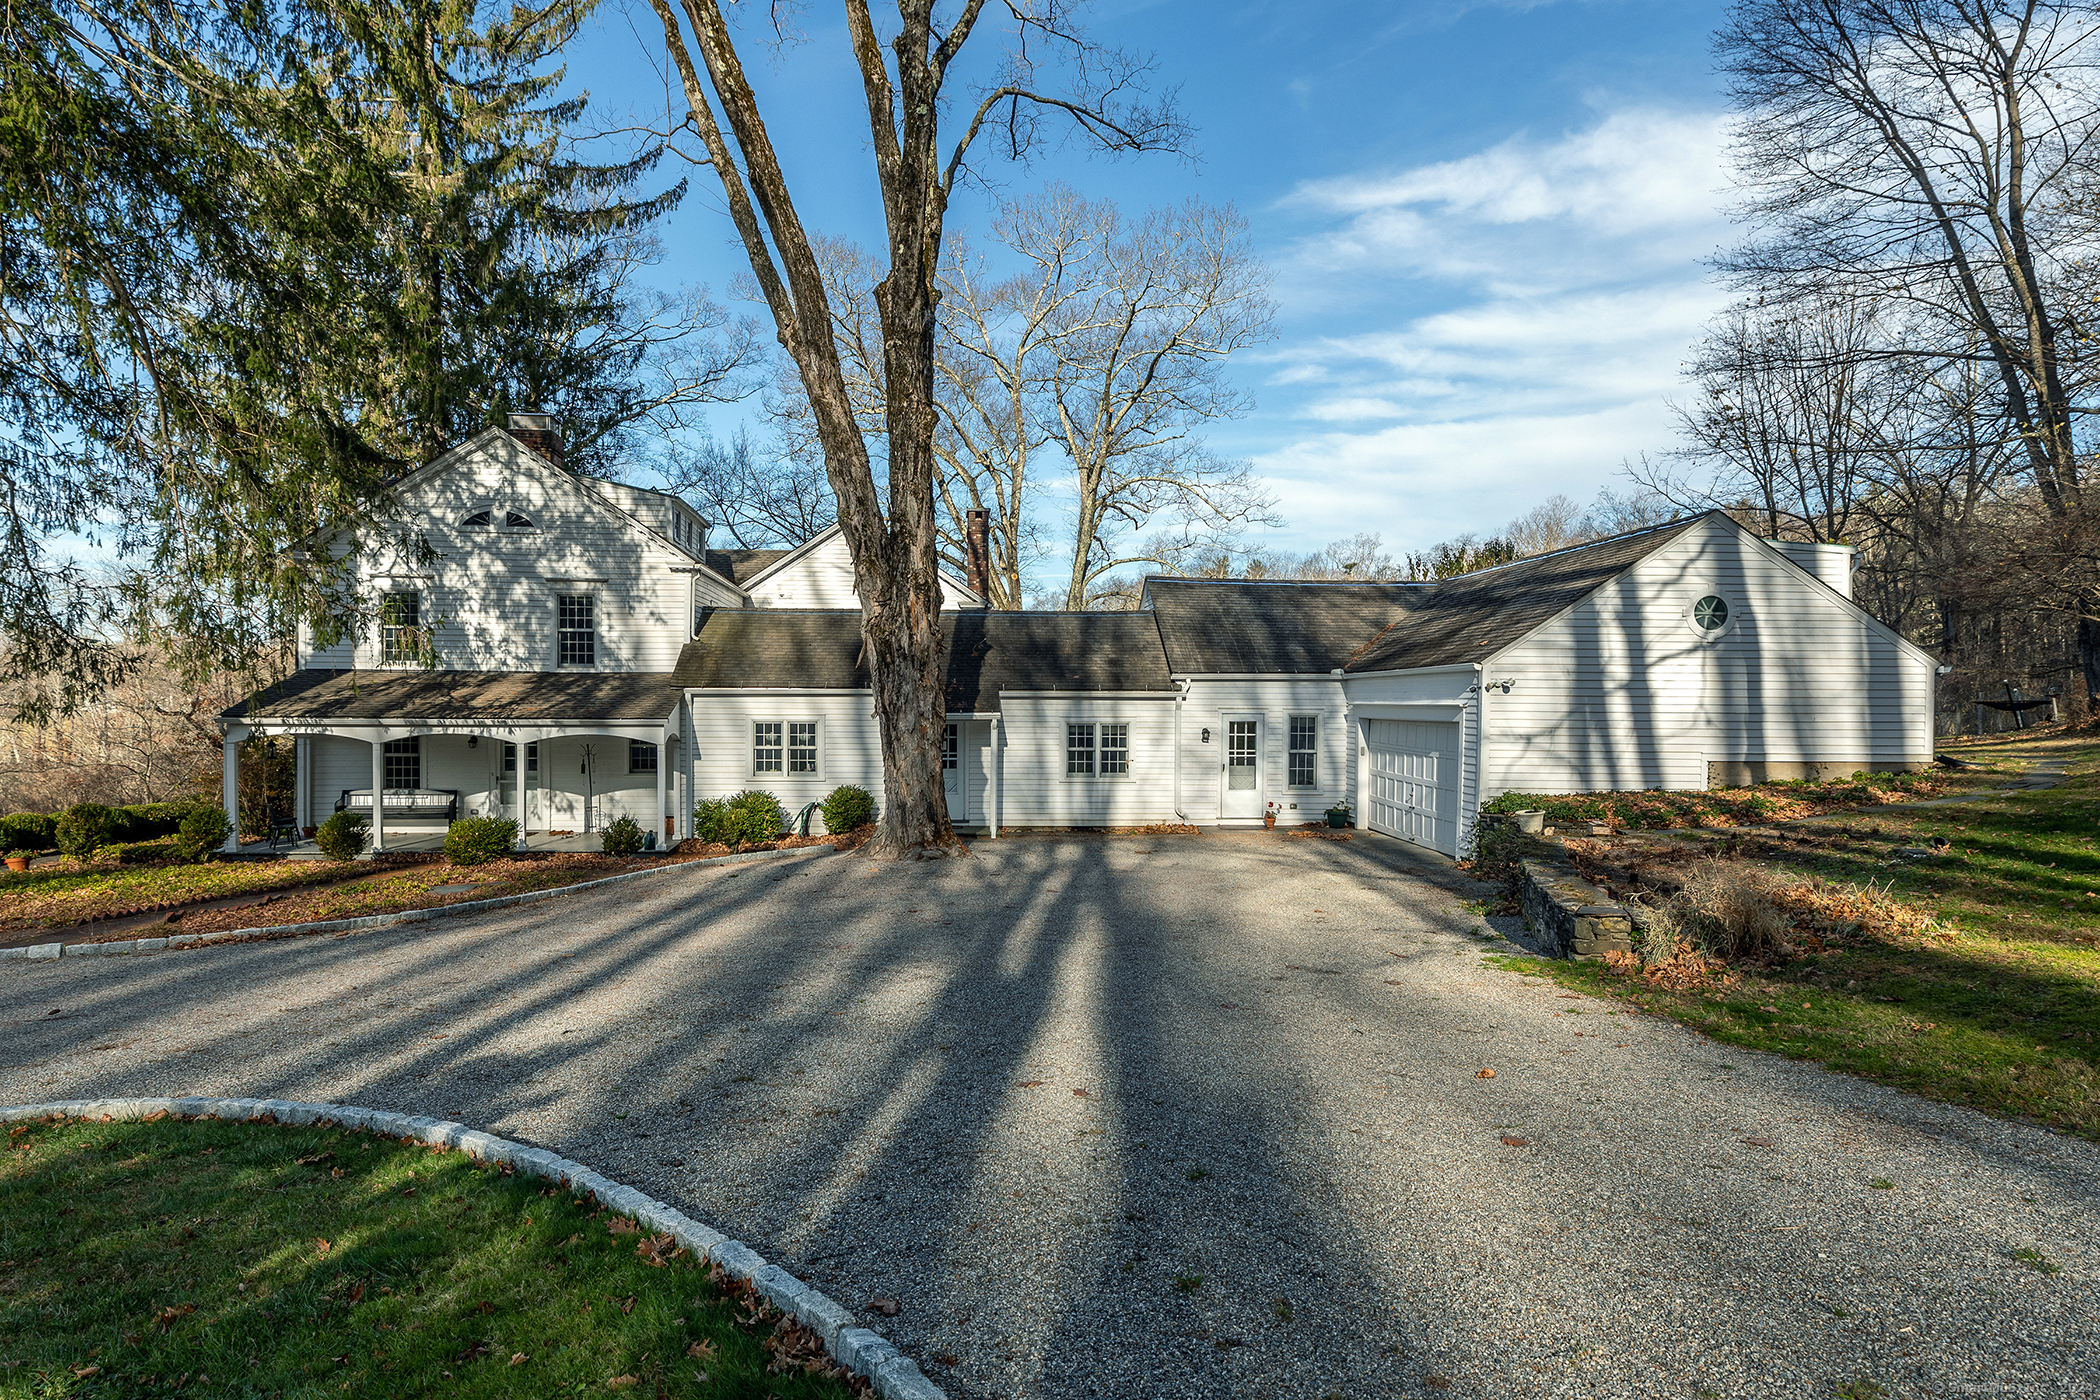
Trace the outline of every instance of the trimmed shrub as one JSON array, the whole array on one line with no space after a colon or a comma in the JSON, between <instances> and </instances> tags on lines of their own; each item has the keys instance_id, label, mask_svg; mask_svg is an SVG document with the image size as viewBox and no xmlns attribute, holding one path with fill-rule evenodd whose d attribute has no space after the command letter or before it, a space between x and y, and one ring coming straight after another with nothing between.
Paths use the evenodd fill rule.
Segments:
<instances>
[{"instance_id":1,"label":"trimmed shrub","mask_svg":"<svg viewBox=\"0 0 2100 1400\"><path fill-rule=\"evenodd\" d=\"M56 845L54 817L48 814L15 813L0 818L0 853L35 853L53 849Z\"/></svg>"},{"instance_id":2,"label":"trimmed shrub","mask_svg":"<svg viewBox=\"0 0 2100 1400\"><path fill-rule=\"evenodd\" d=\"M452 865L469 866L507 857L513 853L517 840L517 824L513 820L482 817L470 817L454 821L448 828L444 846L446 856Z\"/></svg>"},{"instance_id":3,"label":"trimmed shrub","mask_svg":"<svg viewBox=\"0 0 2100 1400\"><path fill-rule=\"evenodd\" d=\"M334 860L343 861L355 859L364 848L368 835L368 819L362 815L348 810L335 813L320 824L316 831L315 842L323 854Z\"/></svg>"},{"instance_id":4,"label":"trimmed shrub","mask_svg":"<svg viewBox=\"0 0 2100 1400\"><path fill-rule=\"evenodd\" d=\"M174 843L175 850L186 860L195 861L201 860L222 847L230 833L230 827L224 812L216 806L200 805L188 811L180 821Z\"/></svg>"},{"instance_id":5,"label":"trimmed shrub","mask_svg":"<svg viewBox=\"0 0 2100 1400\"><path fill-rule=\"evenodd\" d=\"M827 831L834 834L844 834L864 826L875 820L876 810L874 799L866 789L852 785L841 785L833 790L820 804Z\"/></svg>"},{"instance_id":6,"label":"trimmed shrub","mask_svg":"<svg viewBox=\"0 0 2100 1400\"><path fill-rule=\"evenodd\" d=\"M784 829L786 818L778 799L768 792L754 789L741 792L730 798L704 800L695 809L695 831L700 840L739 847L777 840Z\"/></svg>"},{"instance_id":7,"label":"trimmed shrub","mask_svg":"<svg viewBox=\"0 0 2100 1400\"><path fill-rule=\"evenodd\" d=\"M602 833L601 846L602 852L608 855L625 857L635 855L643 849L644 834L638 823L630 816L622 816L607 826Z\"/></svg>"},{"instance_id":8,"label":"trimmed shrub","mask_svg":"<svg viewBox=\"0 0 2100 1400\"><path fill-rule=\"evenodd\" d=\"M92 803L78 803L59 815L55 824L55 840L62 854L86 859L96 850L115 842L116 814L110 807Z\"/></svg>"},{"instance_id":9,"label":"trimmed shrub","mask_svg":"<svg viewBox=\"0 0 2100 1400\"><path fill-rule=\"evenodd\" d=\"M114 809L115 825L114 840L127 843L154 840L178 835L184 820L201 808L218 810L215 804L199 800L133 804Z\"/></svg>"}]
</instances>

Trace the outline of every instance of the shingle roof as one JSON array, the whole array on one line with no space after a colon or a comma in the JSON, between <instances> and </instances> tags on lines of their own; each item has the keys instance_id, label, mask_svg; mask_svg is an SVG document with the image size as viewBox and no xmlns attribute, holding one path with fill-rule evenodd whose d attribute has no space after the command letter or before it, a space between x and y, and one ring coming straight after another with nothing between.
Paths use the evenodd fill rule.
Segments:
<instances>
[{"instance_id":1,"label":"shingle roof","mask_svg":"<svg viewBox=\"0 0 2100 1400\"><path fill-rule=\"evenodd\" d=\"M301 670L225 712L228 718L317 719L662 720L678 705L678 690L667 673L597 673Z\"/></svg>"},{"instance_id":2,"label":"shingle roof","mask_svg":"<svg viewBox=\"0 0 2100 1400\"><path fill-rule=\"evenodd\" d=\"M1347 663L1352 654L1426 592L1427 585L1218 581L1154 578L1145 584L1173 674L1324 674Z\"/></svg>"},{"instance_id":3,"label":"shingle roof","mask_svg":"<svg viewBox=\"0 0 2100 1400\"><path fill-rule=\"evenodd\" d=\"M1537 627L1697 522L1696 517L1432 583L1249 582L1151 578L1145 588L1174 674L1318 674L1340 668L1352 672L1409 669L1473 661Z\"/></svg>"},{"instance_id":4,"label":"shingle roof","mask_svg":"<svg viewBox=\"0 0 2100 1400\"><path fill-rule=\"evenodd\" d=\"M791 551L784 549L726 550L708 549L702 562L710 569L732 582L740 585L759 572Z\"/></svg>"},{"instance_id":5,"label":"shingle roof","mask_svg":"<svg viewBox=\"0 0 2100 1400\"><path fill-rule=\"evenodd\" d=\"M1367 640L1345 665L1352 672L1412 669L1475 661L1530 632L1703 519L1691 518L1441 581L1425 591L1426 600Z\"/></svg>"},{"instance_id":6,"label":"shingle roof","mask_svg":"<svg viewBox=\"0 0 2100 1400\"><path fill-rule=\"evenodd\" d=\"M1059 613L970 611L943 613L948 711L980 713L997 709L999 691L1173 691L1155 621L1149 613ZM681 686L717 689L774 688L860 689L868 686L858 611L724 609L709 615L698 638L686 646L672 679Z\"/></svg>"}]
</instances>

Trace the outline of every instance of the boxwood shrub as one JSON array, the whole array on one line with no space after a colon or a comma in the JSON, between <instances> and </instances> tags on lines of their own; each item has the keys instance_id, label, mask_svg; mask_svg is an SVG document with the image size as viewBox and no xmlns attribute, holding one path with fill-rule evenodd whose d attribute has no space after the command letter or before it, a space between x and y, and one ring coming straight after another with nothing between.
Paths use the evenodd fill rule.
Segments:
<instances>
[{"instance_id":1,"label":"boxwood shrub","mask_svg":"<svg viewBox=\"0 0 2100 1400\"><path fill-rule=\"evenodd\" d=\"M53 849L56 845L55 818L49 814L27 813L15 813L0 818L0 853L36 853Z\"/></svg>"},{"instance_id":2,"label":"boxwood shrub","mask_svg":"<svg viewBox=\"0 0 2100 1400\"><path fill-rule=\"evenodd\" d=\"M55 825L56 844L62 854L86 859L102 847L115 843L117 823L115 810L103 805L92 803L78 803L58 815Z\"/></svg>"},{"instance_id":3,"label":"boxwood shrub","mask_svg":"<svg viewBox=\"0 0 2100 1400\"><path fill-rule=\"evenodd\" d=\"M368 833L368 820L364 815L347 810L334 813L319 825L314 839L317 847L325 855L334 860L343 861L355 859L365 847Z\"/></svg>"},{"instance_id":4,"label":"boxwood shrub","mask_svg":"<svg viewBox=\"0 0 2100 1400\"><path fill-rule=\"evenodd\" d=\"M444 846L445 854L452 865L471 866L510 856L515 849L518 829L514 820L482 817L469 817L454 821L448 828Z\"/></svg>"},{"instance_id":5,"label":"boxwood shrub","mask_svg":"<svg viewBox=\"0 0 2100 1400\"><path fill-rule=\"evenodd\" d=\"M604 854L623 857L635 855L644 848L644 834L638 823L630 816L622 816L606 826L601 837L601 849Z\"/></svg>"},{"instance_id":6,"label":"boxwood shrub","mask_svg":"<svg viewBox=\"0 0 2100 1400\"><path fill-rule=\"evenodd\" d=\"M876 808L872 794L862 787L851 785L841 785L833 790L822 802L821 807L827 830L831 833L842 834L858 829L876 820Z\"/></svg>"},{"instance_id":7,"label":"boxwood shrub","mask_svg":"<svg viewBox=\"0 0 2100 1400\"><path fill-rule=\"evenodd\" d=\"M216 806L198 805L188 810L179 823L173 844L177 853L187 860L198 862L223 846L231 830L224 812Z\"/></svg>"},{"instance_id":8,"label":"boxwood shrub","mask_svg":"<svg viewBox=\"0 0 2100 1400\"><path fill-rule=\"evenodd\" d=\"M777 798L767 791L754 789L741 792L728 799L707 799L698 804L694 814L696 835L704 841L739 847L777 840L785 827L785 813Z\"/></svg>"}]
</instances>

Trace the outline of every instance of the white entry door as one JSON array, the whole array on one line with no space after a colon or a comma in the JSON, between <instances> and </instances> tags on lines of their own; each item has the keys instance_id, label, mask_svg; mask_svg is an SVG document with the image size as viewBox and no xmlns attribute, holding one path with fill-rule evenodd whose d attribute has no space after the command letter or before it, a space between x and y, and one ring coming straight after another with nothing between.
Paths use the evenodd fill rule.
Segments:
<instances>
[{"instance_id":1,"label":"white entry door","mask_svg":"<svg viewBox=\"0 0 2100 1400\"><path fill-rule=\"evenodd\" d=\"M961 750L961 725L957 722L948 722L945 727L942 751L942 770L946 803L951 822L961 822L965 817L965 795L962 779Z\"/></svg>"},{"instance_id":2,"label":"white entry door","mask_svg":"<svg viewBox=\"0 0 2100 1400\"><path fill-rule=\"evenodd\" d=\"M1455 722L1368 720L1365 725L1370 772L1369 824L1371 829L1455 856L1458 852L1458 781L1460 765L1460 725Z\"/></svg>"},{"instance_id":3,"label":"white entry door","mask_svg":"<svg viewBox=\"0 0 2100 1400\"><path fill-rule=\"evenodd\" d=\"M1224 731L1224 745L1220 818L1227 820L1263 817L1266 810L1266 784L1262 781L1263 721L1259 715L1227 715L1220 716Z\"/></svg>"}]
</instances>

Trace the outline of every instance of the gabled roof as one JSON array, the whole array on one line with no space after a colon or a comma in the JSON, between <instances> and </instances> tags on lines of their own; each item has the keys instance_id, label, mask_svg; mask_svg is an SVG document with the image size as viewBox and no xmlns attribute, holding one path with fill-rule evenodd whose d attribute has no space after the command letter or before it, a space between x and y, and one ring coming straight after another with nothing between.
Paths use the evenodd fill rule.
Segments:
<instances>
[{"instance_id":1,"label":"gabled roof","mask_svg":"<svg viewBox=\"0 0 2100 1400\"><path fill-rule=\"evenodd\" d=\"M1149 613L962 612L942 613L948 712L969 713L997 710L1000 691L1128 691L1174 692L1154 619ZM869 684L858 610L737 609L712 612L697 638L685 647L673 677L675 684L699 689L866 689Z\"/></svg>"},{"instance_id":2,"label":"gabled roof","mask_svg":"<svg viewBox=\"0 0 2100 1400\"><path fill-rule=\"evenodd\" d=\"M741 586L790 552L784 549L727 550L707 549L702 561L706 567L729 582Z\"/></svg>"},{"instance_id":3,"label":"gabled roof","mask_svg":"<svg viewBox=\"0 0 2100 1400\"><path fill-rule=\"evenodd\" d=\"M1174 674L1308 674L1415 669L1476 661L1543 624L1705 517L1694 517L1439 581L1414 583L1373 583L1148 579L1144 587Z\"/></svg>"},{"instance_id":4,"label":"gabled roof","mask_svg":"<svg viewBox=\"0 0 2100 1400\"><path fill-rule=\"evenodd\" d=\"M672 713L680 693L667 672L526 672L350 670L307 669L294 672L281 683L270 685L223 713L228 719L392 719L591 720L660 720Z\"/></svg>"},{"instance_id":5,"label":"gabled roof","mask_svg":"<svg viewBox=\"0 0 2100 1400\"><path fill-rule=\"evenodd\" d=\"M1425 589L1425 600L1365 642L1344 666L1350 672L1414 669L1478 661L1536 629L1706 518L1702 515L1450 578Z\"/></svg>"},{"instance_id":6,"label":"gabled roof","mask_svg":"<svg viewBox=\"0 0 2100 1400\"><path fill-rule=\"evenodd\" d=\"M1428 585L1401 583L1308 583L1151 578L1145 586L1173 674L1323 674L1345 665L1364 642L1400 616L1427 591Z\"/></svg>"}]
</instances>

